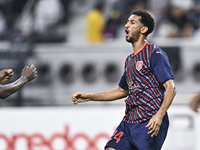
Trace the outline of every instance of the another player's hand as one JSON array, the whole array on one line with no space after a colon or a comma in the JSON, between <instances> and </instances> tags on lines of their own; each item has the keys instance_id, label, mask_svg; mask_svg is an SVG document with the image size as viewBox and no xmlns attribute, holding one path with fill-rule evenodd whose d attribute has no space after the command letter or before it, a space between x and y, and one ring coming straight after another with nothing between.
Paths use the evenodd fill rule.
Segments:
<instances>
[{"instance_id":1,"label":"another player's hand","mask_svg":"<svg viewBox=\"0 0 200 150\"><path fill-rule=\"evenodd\" d=\"M191 101L190 104L191 109L196 112L198 113L198 111L199 113L198 108L200 104L200 94L199 94L195 96L194 97Z\"/></svg>"},{"instance_id":2,"label":"another player's hand","mask_svg":"<svg viewBox=\"0 0 200 150\"><path fill-rule=\"evenodd\" d=\"M87 94L82 92L78 92L78 93L73 94L71 100L72 98L72 100L74 104L75 105L81 102L85 102L90 100L87 98Z\"/></svg>"},{"instance_id":3,"label":"another player's hand","mask_svg":"<svg viewBox=\"0 0 200 150\"><path fill-rule=\"evenodd\" d=\"M22 71L22 77L25 77L27 80L28 83L30 81L37 77L37 71L35 66L33 65L32 64L29 68L29 66L25 66L23 70Z\"/></svg>"},{"instance_id":4,"label":"another player's hand","mask_svg":"<svg viewBox=\"0 0 200 150\"><path fill-rule=\"evenodd\" d=\"M0 71L0 83L2 83L6 81L9 81L13 75L13 70L11 69L3 69L5 70Z\"/></svg>"},{"instance_id":5,"label":"another player's hand","mask_svg":"<svg viewBox=\"0 0 200 150\"><path fill-rule=\"evenodd\" d=\"M158 135L160 128L160 127L162 123L162 118L158 113L154 115L149 121L149 122L146 126L150 131L147 133L152 135L151 136L151 137L156 136Z\"/></svg>"}]
</instances>

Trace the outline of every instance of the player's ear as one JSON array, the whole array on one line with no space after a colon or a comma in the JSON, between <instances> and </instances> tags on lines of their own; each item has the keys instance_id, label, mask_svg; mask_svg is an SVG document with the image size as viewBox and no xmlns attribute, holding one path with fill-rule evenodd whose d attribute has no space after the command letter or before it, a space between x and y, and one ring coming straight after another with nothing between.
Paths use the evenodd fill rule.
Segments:
<instances>
[{"instance_id":1,"label":"player's ear","mask_svg":"<svg viewBox=\"0 0 200 150\"><path fill-rule=\"evenodd\" d=\"M144 34L148 31L148 27L147 26L143 26L141 29L141 33Z\"/></svg>"}]
</instances>

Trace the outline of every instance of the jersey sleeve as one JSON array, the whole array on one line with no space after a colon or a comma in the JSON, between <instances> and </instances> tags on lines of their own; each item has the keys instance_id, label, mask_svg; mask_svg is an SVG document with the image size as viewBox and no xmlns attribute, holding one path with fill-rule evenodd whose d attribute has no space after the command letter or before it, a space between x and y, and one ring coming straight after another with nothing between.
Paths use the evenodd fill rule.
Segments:
<instances>
[{"instance_id":1,"label":"jersey sleeve","mask_svg":"<svg viewBox=\"0 0 200 150\"><path fill-rule=\"evenodd\" d=\"M128 87L126 80L126 71L124 71L124 74L122 76L118 85L125 90L129 91L127 90L129 90Z\"/></svg>"},{"instance_id":2,"label":"jersey sleeve","mask_svg":"<svg viewBox=\"0 0 200 150\"><path fill-rule=\"evenodd\" d=\"M161 84L163 84L167 81L171 79L175 79L174 78L172 71L170 67L169 60L167 55L162 49L158 48L156 48L152 53L150 61L150 68L154 75L157 77Z\"/></svg>"}]
</instances>

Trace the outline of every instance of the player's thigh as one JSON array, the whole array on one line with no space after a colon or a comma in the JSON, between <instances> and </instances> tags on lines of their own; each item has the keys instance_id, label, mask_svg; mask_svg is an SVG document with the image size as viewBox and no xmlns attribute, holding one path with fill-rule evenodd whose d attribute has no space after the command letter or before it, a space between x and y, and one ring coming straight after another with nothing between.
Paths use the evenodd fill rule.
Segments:
<instances>
[{"instance_id":1,"label":"player's thigh","mask_svg":"<svg viewBox=\"0 0 200 150\"><path fill-rule=\"evenodd\" d=\"M126 133L129 131L126 131L125 123L123 122L122 121L115 131L111 138L107 143L105 147L105 150L137 150L137 146L136 148L129 140L129 138L128 135L130 135Z\"/></svg>"},{"instance_id":2,"label":"player's thigh","mask_svg":"<svg viewBox=\"0 0 200 150\"><path fill-rule=\"evenodd\" d=\"M136 144L135 145L138 147L139 150L160 150L165 140L167 134L169 122L167 114L166 114L163 119L162 122L160 129L160 130L157 136L151 137L151 134L146 134L150 131L149 129L145 127L148 123L148 121L143 123L140 123L136 125L134 125L134 129L133 127L130 133L132 133L131 137L133 137L131 142Z\"/></svg>"}]
</instances>

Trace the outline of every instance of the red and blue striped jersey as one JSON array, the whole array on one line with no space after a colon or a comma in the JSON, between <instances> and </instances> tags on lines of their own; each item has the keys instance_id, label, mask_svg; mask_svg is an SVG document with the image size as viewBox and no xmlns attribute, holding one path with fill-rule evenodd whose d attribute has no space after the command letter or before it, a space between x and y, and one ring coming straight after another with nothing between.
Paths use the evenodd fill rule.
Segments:
<instances>
[{"instance_id":1,"label":"red and blue striped jersey","mask_svg":"<svg viewBox=\"0 0 200 150\"><path fill-rule=\"evenodd\" d=\"M156 113L160 107L163 101L165 90L163 84L167 81L174 78L173 74L171 70L168 58L166 54L162 49L151 43L147 43L144 48L135 55L134 53L128 56L125 63L125 70L123 75L118 85L122 88L129 91L129 95L125 101L126 105L125 117L124 115L123 121L130 123L137 123L146 121L153 117Z\"/></svg>"}]
</instances>

